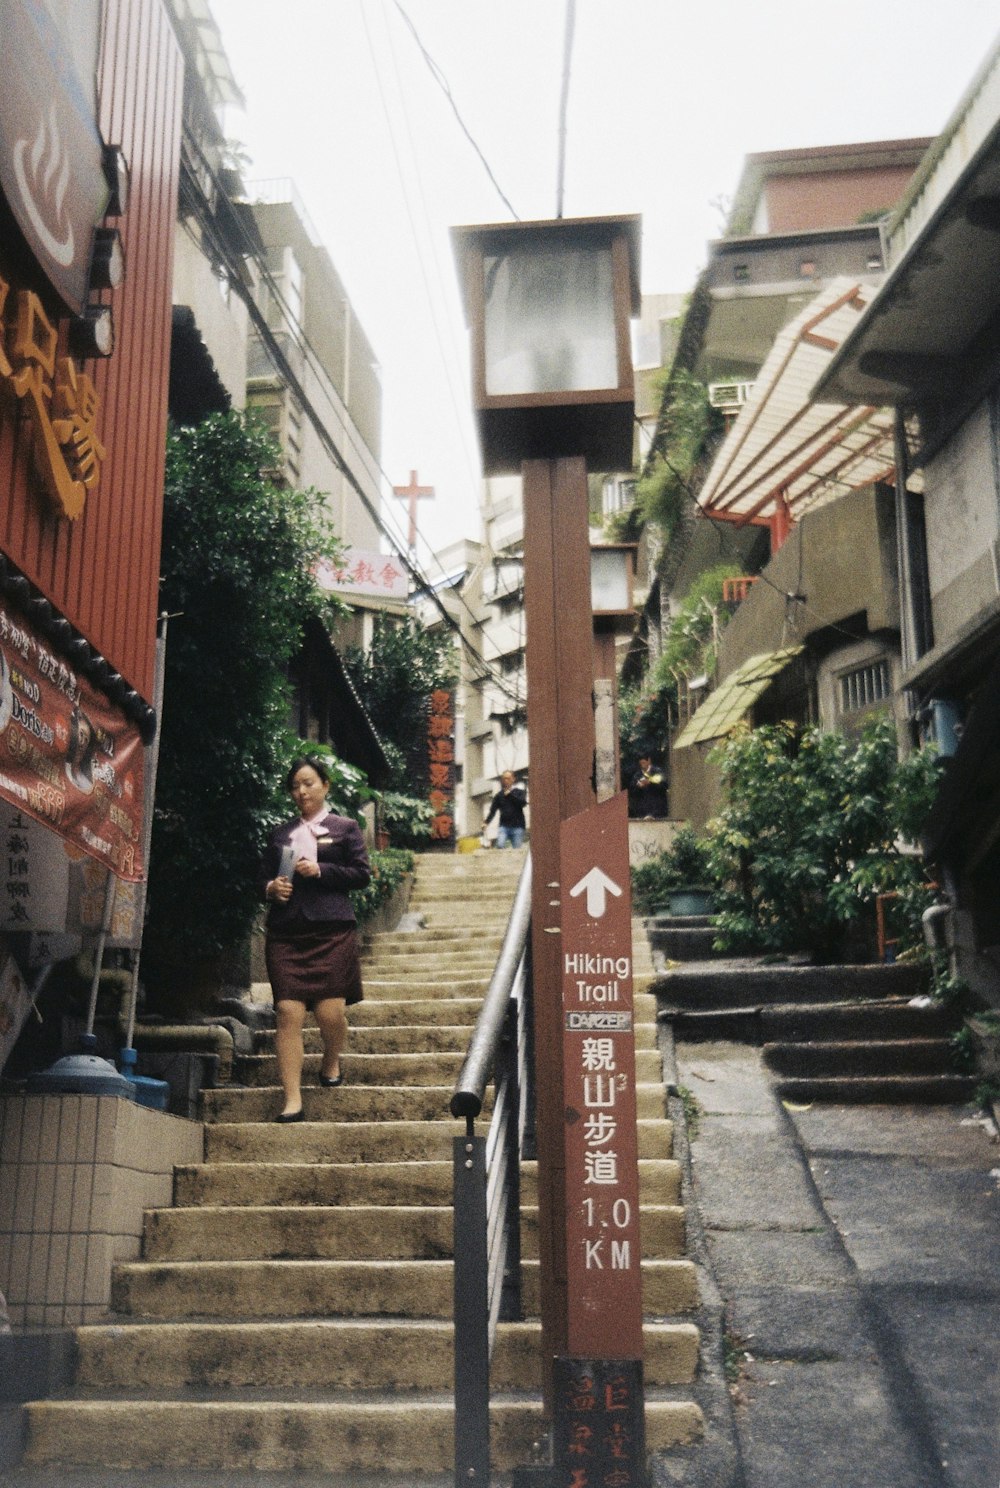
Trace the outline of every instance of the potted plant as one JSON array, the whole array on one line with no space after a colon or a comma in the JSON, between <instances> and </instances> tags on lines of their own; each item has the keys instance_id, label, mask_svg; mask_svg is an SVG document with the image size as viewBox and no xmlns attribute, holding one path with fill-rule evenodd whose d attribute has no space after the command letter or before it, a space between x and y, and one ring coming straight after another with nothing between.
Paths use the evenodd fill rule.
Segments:
<instances>
[{"instance_id":1,"label":"potted plant","mask_svg":"<svg viewBox=\"0 0 1000 1488\"><path fill-rule=\"evenodd\" d=\"M675 835L671 847L652 861L634 870L633 881L635 903L638 910L645 914L667 913L677 916L703 915L712 912L712 878L709 868L707 847L690 826L682 826Z\"/></svg>"},{"instance_id":2,"label":"potted plant","mask_svg":"<svg viewBox=\"0 0 1000 1488\"><path fill-rule=\"evenodd\" d=\"M678 830L666 855L670 877L674 881L667 887L667 902L669 914L680 917L711 914L713 906L713 895L706 847L690 826L685 825Z\"/></svg>"}]
</instances>

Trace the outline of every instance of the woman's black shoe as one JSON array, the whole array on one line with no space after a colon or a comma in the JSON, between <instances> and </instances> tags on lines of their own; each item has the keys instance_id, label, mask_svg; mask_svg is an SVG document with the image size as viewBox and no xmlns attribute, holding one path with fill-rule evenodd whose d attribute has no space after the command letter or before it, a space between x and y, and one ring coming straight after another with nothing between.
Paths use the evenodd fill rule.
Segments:
<instances>
[{"instance_id":1,"label":"woman's black shoe","mask_svg":"<svg viewBox=\"0 0 1000 1488\"><path fill-rule=\"evenodd\" d=\"M305 1120L304 1114L304 1110L301 1109L295 1113L279 1114L275 1119L277 1123L282 1124L301 1122Z\"/></svg>"},{"instance_id":2,"label":"woman's black shoe","mask_svg":"<svg viewBox=\"0 0 1000 1488\"><path fill-rule=\"evenodd\" d=\"M319 1077L319 1082L322 1088L336 1088L343 1084L344 1078L343 1070L335 1077L329 1077L325 1076L321 1073Z\"/></svg>"}]
</instances>

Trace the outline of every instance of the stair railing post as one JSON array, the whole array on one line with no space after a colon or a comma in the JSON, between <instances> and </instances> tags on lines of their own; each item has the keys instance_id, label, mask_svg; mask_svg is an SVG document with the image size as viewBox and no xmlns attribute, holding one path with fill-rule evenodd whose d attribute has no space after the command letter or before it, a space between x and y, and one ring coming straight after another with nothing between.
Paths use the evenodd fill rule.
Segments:
<instances>
[{"instance_id":1,"label":"stair railing post","mask_svg":"<svg viewBox=\"0 0 1000 1488\"><path fill-rule=\"evenodd\" d=\"M453 1140L454 1242L454 1292L455 1488L470 1485L488 1488L490 1469L489 1446L489 1364L486 1139L475 1135L472 1118L467 1119L466 1135Z\"/></svg>"},{"instance_id":2,"label":"stair railing post","mask_svg":"<svg viewBox=\"0 0 1000 1488\"><path fill-rule=\"evenodd\" d=\"M505 1176L504 1189L504 1227L506 1239L504 1268L499 1316L505 1321L520 1320L523 1315L521 1301L520 1180L520 1137L521 1091L519 1077L519 1052L518 999L512 998L509 1003L504 1037L501 1041L497 1088L506 1080L508 1116L505 1128L503 1162Z\"/></svg>"}]
</instances>

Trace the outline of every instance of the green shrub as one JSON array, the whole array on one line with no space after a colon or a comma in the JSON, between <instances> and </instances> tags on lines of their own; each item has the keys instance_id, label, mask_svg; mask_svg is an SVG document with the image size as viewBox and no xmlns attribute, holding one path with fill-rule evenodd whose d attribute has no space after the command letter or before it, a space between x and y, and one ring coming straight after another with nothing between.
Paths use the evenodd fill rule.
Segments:
<instances>
[{"instance_id":1,"label":"green shrub","mask_svg":"<svg viewBox=\"0 0 1000 1488\"><path fill-rule=\"evenodd\" d=\"M652 914L665 909L670 891L683 887L709 887L712 882L708 844L700 838L688 824L678 829L670 847L651 862L633 869L632 876L634 906L640 914Z\"/></svg>"},{"instance_id":2,"label":"green shrub","mask_svg":"<svg viewBox=\"0 0 1000 1488\"><path fill-rule=\"evenodd\" d=\"M288 765L282 753L289 698L286 670L300 643L306 617L335 613L311 577L318 559L341 555L319 494L279 488L260 473L276 463L270 438L246 416L231 412L170 433L167 451L159 608L171 615L165 654L165 684L142 971L154 1007L172 1013L188 999L192 968L217 963L246 941L258 912L256 873L262 842L274 818L274 783Z\"/></svg>"},{"instance_id":3,"label":"green shrub","mask_svg":"<svg viewBox=\"0 0 1000 1488\"><path fill-rule=\"evenodd\" d=\"M366 888L352 891L351 898L359 924L363 925L372 918L395 893L408 873L412 872L414 861L412 852L391 848L371 853L373 876Z\"/></svg>"},{"instance_id":4,"label":"green shrub","mask_svg":"<svg viewBox=\"0 0 1000 1488\"><path fill-rule=\"evenodd\" d=\"M388 833L392 846L404 848L411 848L429 840L434 811L429 801L396 792L385 792L380 795L378 814L381 829Z\"/></svg>"},{"instance_id":5,"label":"green shrub","mask_svg":"<svg viewBox=\"0 0 1000 1488\"><path fill-rule=\"evenodd\" d=\"M768 952L809 951L816 961L835 961L843 955L848 927L873 916L876 895L893 892L901 949L921 944L920 915L932 898L920 858L905 845L916 836L933 798L940 766L932 751L921 751L899 762L893 720L883 716L867 726L860 739L784 724L737 731L716 750L728 803L708 831L709 857L716 887L716 922L721 949Z\"/></svg>"}]
</instances>

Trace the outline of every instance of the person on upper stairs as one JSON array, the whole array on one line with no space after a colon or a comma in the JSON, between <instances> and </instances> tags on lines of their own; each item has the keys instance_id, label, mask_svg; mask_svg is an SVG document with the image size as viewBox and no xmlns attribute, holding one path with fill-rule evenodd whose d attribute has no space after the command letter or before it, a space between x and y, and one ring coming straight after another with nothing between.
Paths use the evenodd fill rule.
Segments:
<instances>
[{"instance_id":1,"label":"person on upper stairs","mask_svg":"<svg viewBox=\"0 0 1000 1488\"><path fill-rule=\"evenodd\" d=\"M501 788L493 797L488 814L484 821L483 834L495 816L500 817L496 840L496 848L510 847L519 849L524 843L526 827L525 817L526 793L524 785L517 782L512 771L504 771L500 778Z\"/></svg>"}]
</instances>

